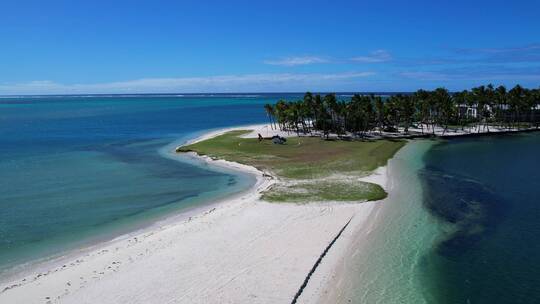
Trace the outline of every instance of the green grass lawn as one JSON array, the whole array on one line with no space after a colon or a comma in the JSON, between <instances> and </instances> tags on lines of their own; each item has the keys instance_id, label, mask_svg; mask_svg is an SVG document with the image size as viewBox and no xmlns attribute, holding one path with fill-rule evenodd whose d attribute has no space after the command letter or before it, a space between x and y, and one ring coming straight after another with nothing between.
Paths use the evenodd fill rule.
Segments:
<instances>
[{"instance_id":1,"label":"green grass lawn","mask_svg":"<svg viewBox=\"0 0 540 304\"><path fill-rule=\"evenodd\" d=\"M177 152L186 152L191 151L214 158L223 159L253 166L262 170L267 170L272 172L283 179L284 183L280 183L262 195L264 200L278 202L337 201L356 201L377 200L386 197L385 191L378 185L357 181L358 177L365 176L378 167L386 164L388 160L404 145L406 141L398 140L356 141L327 141L312 137L289 137L285 145L277 145L268 140L260 142L256 139L248 139L238 137L250 131L242 130L229 132L220 136L190 145L181 147Z\"/></svg>"}]
</instances>

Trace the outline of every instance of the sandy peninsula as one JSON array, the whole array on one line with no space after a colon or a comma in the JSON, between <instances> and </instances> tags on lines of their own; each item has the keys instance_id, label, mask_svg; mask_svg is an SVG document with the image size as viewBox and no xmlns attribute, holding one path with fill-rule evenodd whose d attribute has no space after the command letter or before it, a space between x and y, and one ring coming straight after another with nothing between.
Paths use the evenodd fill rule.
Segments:
<instances>
[{"instance_id":1,"label":"sandy peninsula","mask_svg":"<svg viewBox=\"0 0 540 304\"><path fill-rule=\"evenodd\" d=\"M241 194L217 203L196 213L102 244L80 254L40 267L39 271L0 284L0 303L291 303L306 277L321 254L346 223L351 220L349 225L324 257L298 299L298 303L316 303L336 279L339 262L356 232L368 229L369 218L378 202L369 202L358 204L331 202L307 204L276 204L259 200L260 193L276 182L275 178L252 167L220 160L203 159L215 165L224 166L253 174L257 179L255 186ZM386 167L381 167L364 180L386 186ZM267 125L242 126L241 128L255 130L246 136L268 135L270 131ZM196 140L203 140L233 130L229 128L207 133Z\"/></svg>"}]
</instances>

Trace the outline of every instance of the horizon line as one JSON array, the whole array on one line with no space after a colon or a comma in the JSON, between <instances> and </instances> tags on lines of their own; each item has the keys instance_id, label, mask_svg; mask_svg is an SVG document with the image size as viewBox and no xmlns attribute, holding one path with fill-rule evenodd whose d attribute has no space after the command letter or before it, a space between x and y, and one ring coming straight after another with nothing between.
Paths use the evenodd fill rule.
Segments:
<instances>
[{"instance_id":1,"label":"horizon line","mask_svg":"<svg viewBox=\"0 0 540 304\"><path fill-rule=\"evenodd\" d=\"M109 93L88 93L66 94L2 94L0 97L36 97L71 96L75 97L94 96L137 96L146 95L169 96L173 96L182 97L182 95L189 95L193 96L200 95L249 95L258 94L262 95L279 94L304 94L308 93L317 94L356 94L360 93L364 94L368 93L387 94L414 93L416 91L284 91L282 92L229 92L185 93Z\"/></svg>"}]
</instances>

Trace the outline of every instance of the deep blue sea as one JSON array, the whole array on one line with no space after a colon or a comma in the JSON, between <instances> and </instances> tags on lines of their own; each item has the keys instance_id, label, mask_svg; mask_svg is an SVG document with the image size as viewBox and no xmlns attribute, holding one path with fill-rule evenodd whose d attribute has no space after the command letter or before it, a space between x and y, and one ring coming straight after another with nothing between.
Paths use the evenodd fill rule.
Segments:
<instances>
[{"instance_id":1,"label":"deep blue sea","mask_svg":"<svg viewBox=\"0 0 540 304\"><path fill-rule=\"evenodd\" d=\"M540 145L540 132L524 134L513 134L475 138L456 138L449 140L412 140L388 162L390 194L387 199L377 203L376 212L371 219L376 224L370 225L366 232L355 235L351 251L344 259L345 277L335 281L337 303L406 303L445 304L540 303Z\"/></svg>"},{"instance_id":2,"label":"deep blue sea","mask_svg":"<svg viewBox=\"0 0 540 304\"><path fill-rule=\"evenodd\" d=\"M422 259L421 275L429 288L427 297L438 303L540 303L540 133L531 133L445 141L433 146L424 156L425 167L420 173L424 191L423 202L432 215L445 225L445 233L432 249Z\"/></svg>"},{"instance_id":3,"label":"deep blue sea","mask_svg":"<svg viewBox=\"0 0 540 304\"><path fill-rule=\"evenodd\" d=\"M267 122L263 104L276 102L279 98L297 98L283 94L253 95L219 95L139 95L117 96L49 96L0 98L0 273L23 263L49 257L139 228L157 219L245 190L254 182L253 177L211 168L173 156L174 143L180 143L206 130L228 126Z\"/></svg>"}]
</instances>

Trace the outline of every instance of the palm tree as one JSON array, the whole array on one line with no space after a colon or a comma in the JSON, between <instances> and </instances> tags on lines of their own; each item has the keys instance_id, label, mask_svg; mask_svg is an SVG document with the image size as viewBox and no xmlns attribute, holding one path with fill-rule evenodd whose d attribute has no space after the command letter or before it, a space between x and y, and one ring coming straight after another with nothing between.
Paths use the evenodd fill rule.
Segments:
<instances>
[{"instance_id":1,"label":"palm tree","mask_svg":"<svg viewBox=\"0 0 540 304\"><path fill-rule=\"evenodd\" d=\"M485 129L487 129L487 132L490 132L489 127L489 122L492 117L493 113L493 108L495 104L495 90L493 85L492 84L488 84L486 88L485 95L485 103L483 111L483 116L485 119Z\"/></svg>"},{"instance_id":2,"label":"palm tree","mask_svg":"<svg viewBox=\"0 0 540 304\"><path fill-rule=\"evenodd\" d=\"M288 121L291 127L293 127L296 131L296 132L299 137L300 130L299 130L301 102L292 102L288 104L288 112L287 110Z\"/></svg>"},{"instance_id":3,"label":"palm tree","mask_svg":"<svg viewBox=\"0 0 540 304\"><path fill-rule=\"evenodd\" d=\"M476 102L477 108L477 112L478 120L479 122L483 122L485 115L484 117L487 97L486 88L484 85L477 87L472 89L472 93ZM480 124L477 124L477 131L480 132Z\"/></svg>"},{"instance_id":4,"label":"palm tree","mask_svg":"<svg viewBox=\"0 0 540 304\"><path fill-rule=\"evenodd\" d=\"M419 90L411 95L397 94L384 101L380 96L355 94L349 101L337 100L335 94L327 94L322 99L320 95L314 95L309 92L305 94L303 99L292 102L280 100L273 106L267 103L264 107L271 124L277 125L283 130L307 133L313 130L322 131L324 137L328 138L331 132L336 132L338 136L348 132L361 136L376 130L398 130L403 127L405 133L409 132L409 127L414 123L419 123L423 134L425 126L428 131L435 135L437 126L443 128L443 136L448 130L450 125L459 124L463 130L468 122L476 123L476 131L489 130L489 124L495 123L501 126L506 122L509 127L516 123L519 129L524 122L538 127L537 117L540 113L540 89L531 90L525 89L518 85L508 92L503 85L496 88L490 85L473 88L471 92L465 90L451 95L445 88L438 88L433 91ZM470 109L476 109L476 115L470 115ZM465 104L468 111L461 111Z\"/></svg>"},{"instance_id":5,"label":"palm tree","mask_svg":"<svg viewBox=\"0 0 540 304\"><path fill-rule=\"evenodd\" d=\"M412 96L408 95L403 95L399 100L399 110L401 114L401 118L404 125L404 133L408 133L410 125L412 124L414 116L415 110L415 106L414 99Z\"/></svg>"},{"instance_id":6,"label":"palm tree","mask_svg":"<svg viewBox=\"0 0 540 304\"><path fill-rule=\"evenodd\" d=\"M285 126L287 122L286 118L287 102L284 100L280 100L276 103L275 108L275 114L277 117L278 124L280 129L283 130L285 129Z\"/></svg>"},{"instance_id":7,"label":"palm tree","mask_svg":"<svg viewBox=\"0 0 540 304\"><path fill-rule=\"evenodd\" d=\"M460 92L454 93L452 97L457 108L458 113L457 114L457 121L460 126L461 124L461 130L463 131L467 120L466 117L466 113L463 113L462 109L466 107L467 103L467 96L468 92L465 90Z\"/></svg>"},{"instance_id":8,"label":"palm tree","mask_svg":"<svg viewBox=\"0 0 540 304\"><path fill-rule=\"evenodd\" d=\"M446 133L449 124L453 117L454 112L455 108L453 101L448 91L444 88L438 88L433 92L432 97L433 103L435 107L436 117L436 123L441 126L444 126L443 135Z\"/></svg>"},{"instance_id":9,"label":"palm tree","mask_svg":"<svg viewBox=\"0 0 540 304\"><path fill-rule=\"evenodd\" d=\"M469 126L469 132L472 132L472 123L473 123L477 120L478 116L478 104L475 96L473 92L469 91L466 91L466 95L465 97L468 110L467 111L471 110L471 115L467 114L468 118ZM473 110L477 110L474 113Z\"/></svg>"},{"instance_id":10,"label":"palm tree","mask_svg":"<svg viewBox=\"0 0 540 304\"><path fill-rule=\"evenodd\" d=\"M508 93L509 99L509 105L511 109L513 117L512 121L515 125L517 122L517 128L519 129L520 128L521 112L523 109L523 101L525 97L525 91L520 85L516 85L515 87L511 89Z\"/></svg>"},{"instance_id":11,"label":"palm tree","mask_svg":"<svg viewBox=\"0 0 540 304\"><path fill-rule=\"evenodd\" d=\"M534 91L530 90L525 90L525 98L523 102L524 103L524 107L529 114L527 119L529 122L529 127L532 127L534 124L534 116L536 104L536 100L534 95Z\"/></svg>"},{"instance_id":12,"label":"palm tree","mask_svg":"<svg viewBox=\"0 0 540 304\"><path fill-rule=\"evenodd\" d=\"M376 128L378 128L380 133L382 131L384 120L384 109L385 107L381 97L377 96L376 98L375 96L375 101L374 105L376 118Z\"/></svg>"},{"instance_id":13,"label":"palm tree","mask_svg":"<svg viewBox=\"0 0 540 304\"><path fill-rule=\"evenodd\" d=\"M271 104L265 104L264 107L270 122L271 128L274 129L274 110Z\"/></svg>"},{"instance_id":14,"label":"palm tree","mask_svg":"<svg viewBox=\"0 0 540 304\"><path fill-rule=\"evenodd\" d=\"M364 136L366 132L367 132L373 128L372 122L374 117L373 104L372 102L373 96L367 97L363 96L365 97L361 97L359 101L360 117L362 124L361 134Z\"/></svg>"},{"instance_id":15,"label":"palm tree","mask_svg":"<svg viewBox=\"0 0 540 304\"><path fill-rule=\"evenodd\" d=\"M540 111L540 89L533 89L531 93L533 100L533 121L537 129L539 128L538 117L538 115Z\"/></svg>"},{"instance_id":16,"label":"palm tree","mask_svg":"<svg viewBox=\"0 0 540 304\"><path fill-rule=\"evenodd\" d=\"M326 108L329 112L331 120L331 128L334 129L337 125L336 121L337 117L336 118L337 108L337 100L335 96L335 94L326 94L324 98L324 103Z\"/></svg>"},{"instance_id":17,"label":"palm tree","mask_svg":"<svg viewBox=\"0 0 540 304\"><path fill-rule=\"evenodd\" d=\"M301 123L303 128L304 133L311 132L312 124L316 118L315 117L315 110L313 94L310 92L306 92L304 95L303 100L298 102L302 104L301 105L300 113L301 117Z\"/></svg>"},{"instance_id":18,"label":"palm tree","mask_svg":"<svg viewBox=\"0 0 540 304\"><path fill-rule=\"evenodd\" d=\"M495 113L495 117L496 121L500 122L502 128L502 123L506 121L508 109L507 98L507 91L505 86L501 85L495 89L495 100L496 104Z\"/></svg>"},{"instance_id":19,"label":"palm tree","mask_svg":"<svg viewBox=\"0 0 540 304\"><path fill-rule=\"evenodd\" d=\"M430 101L429 103L430 96L429 92L423 90L419 90L413 95L416 100L418 115L418 119L420 122L422 133L423 135L424 133L424 125L429 126L428 124L430 119L431 114L430 107Z\"/></svg>"}]
</instances>

